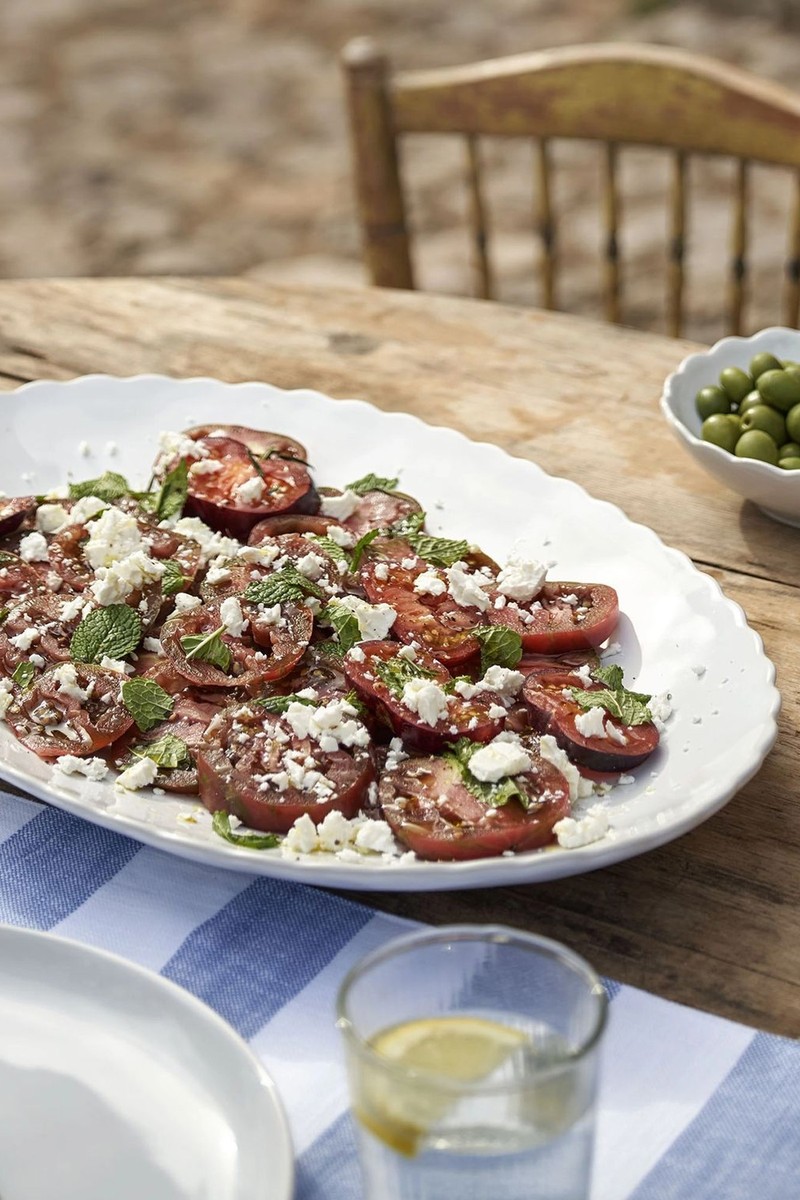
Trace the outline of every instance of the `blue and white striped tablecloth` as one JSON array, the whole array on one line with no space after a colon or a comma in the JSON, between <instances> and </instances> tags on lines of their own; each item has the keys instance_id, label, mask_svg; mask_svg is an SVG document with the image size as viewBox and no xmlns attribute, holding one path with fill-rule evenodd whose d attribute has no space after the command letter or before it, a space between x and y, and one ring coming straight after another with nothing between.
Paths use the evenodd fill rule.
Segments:
<instances>
[{"instance_id":1,"label":"blue and white striped tablecloth","mask_svg":"<svg viewBox=\"0 0 800 1200\"><path fill-rule=\"evenodd\" d=\"M0 792L0 921L59 934L115 953L158 972L192 992L222 1015L250 1044L275 1079L290 1118L297 1160L297 1200L359 1200L360 1185L333 1009L335 991L347 968L367 951L408 928L408 923L313 888L205 867L172 857L33 801ZM793 1200L800 1195L800 1046L609 981L611 1017L605 1052L592 1200Z\"/></svg>"}]
</instances>

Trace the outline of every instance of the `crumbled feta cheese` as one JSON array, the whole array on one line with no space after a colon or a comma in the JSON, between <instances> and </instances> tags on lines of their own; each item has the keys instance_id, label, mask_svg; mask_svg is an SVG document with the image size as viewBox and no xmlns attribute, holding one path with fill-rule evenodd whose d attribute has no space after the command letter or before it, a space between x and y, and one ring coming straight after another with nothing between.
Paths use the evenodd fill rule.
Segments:
<instances>
[{"instance_id":1,"label":"crumbled feta cheese","mask_svg":"<svg viewBox=\"0 0 800 1200\"><path fill-rule=\"evenodd\" d=\"M219 473L223 468L223 464L219 461L211 458L207 458L193 462L189 469L188 474L193 477Z\"/></svg>"},{"instance_id":2,"label":"crumbled feta cheese","mask_svg":"<svg viewBox=\"0 0 800 1200\"><path fill-rule=\"evenodd\" d=\"M337 525L332 525L326 528L326 536L337 545L343 548L349 548L354 545L355 539L351 533L346 529Z\"/></svg>"},{"instance_id":3,"label":"crumbled feta cheese","mask_svg":"<svg viewBox=\"0 0 800 1200\"><path fill-rule=\"evenodd\" d=\"M233 637L241 637L248 626L249 622L243 615L240 602L238 596L232 596L225 599L220 606L220 619L227 633Z\"/></svg>"},{"instance_id":4,"label":"crumbled feta cheese","mask_svg":"<svg viewBox=\"0 0 800 1200\"><path fill-rule=\"evenodd\" d=\"M21 539L19 545L19 555L23 562L31 563L48 560L48 547L46 538L39 532L32 532Z\"/></svg>"},{"instance_id":5,"label":"crumbled feta cheese","mask_svg":"<svg viewBox=\"0 0 800 1200\"><path fill-rule=\"evenodd\" d=\"M133 666L121 660L114 659L106 655L101 658L99 665L104 668L115 671L124 675L131 674L134 672Z\"/></svg>"},{"instance_id":6,"label":"crumbled feta cheese","mask_svg":"<svg viewBox=\"0 0 800 1200\"><path fill-rule=\"evenodd\" d=\"M320 513L324 516L331 517L337 520L344 521L354 513L360 502L360 495L347 489L339 496L321 496Z\"/></svg>"},{"instance_id":7,"label":"crumbled feta cheese","mask_svg":"<svg viewBox=\"0 0 800 1200\"><path fill-rule=\"evenodd\" d=\"M374 571L374 575L377 580L384 582L388 580L389 572L388 564L385 562L379 562L375 564Z\"/></svg>"},{"instance_id":8,"label":"crumbled feta cheese","mask_svg":"<svg viewBox=\"0 0 800 1200\"><path fill-rule=\"evenodd\" d=\"M307 812L295 821L287 833L281 848L293 854L307 854L312 852L318 845L317 829Z\"/></svg>"},{"instance_id":9,"label":"crumbled feta cheese","mask_svg":"<svg viewBox=\"0 0 800 1200\"><path fill-rule=\"evenodd\" d=\"M324 818L318 827L317 832L320 848L326 851L335 852L344 847L350 839L351 823L340 811L332 809Z\"/></svg>"},{"instance_id":10,"label":"crumbled feta cheese","mask_svg":"<svg viewBox=\"0 0 800 1200\"><path fill-rule=\"evenodd\" d=\"M356 645L350 649L347 655L349 660L361 663L365 661L366 656L363 650L360 646Z\"/></svg>"},{"instance_id":11,"label":"crumbled feta cheese","mask_svg":"<svg viewBox=\"0 0 800 1200\"><path fill-rule=\"evenodd\" d=\"M85 440L81 440L78 445L78 453L83 457L88 457L91 453L91 449L90 444Z\"/></svg>"},{"instance_id":12,"label":"crumbled feta cheese","mask_svg":"<svg viewBox=\"0 0 800 1200\"><path fill-rule=\"evenodd\" d=\"M202 601L199 597L183 592L179 592L173 598L175 610L179 613L187 613L192 611L201 605Z\"/></svg>"},{"instance_id":13,"label":"crumbled feta cheese","mask_svg":"<svg viewBox=\"0 0 800 1200\"><path fill-rule=\"evenodd\" d=\"M604 710L598 706L594 706L575 716L575 729L584 737L591 738L591 737L607 739L608 735L604 722Z\"/></svg>"},{"instance_id":14,"label":"crumbled feta cheese","mask_svg":"<svg viewBox=\"0 0 800 1200\"><path fill-rule=\"evenodd\" d=\"M397 854L397 846L390 825L385 821L368 818L358 825L355 837L355 846L361 850L376 853L392 855Z\"/></svg>"},{"instance_id":15,"label":"crumbled feta cheese","mask_svg":"<svg viewBox=\"0 0 800 1200\"><path fill-rule=\"evenodd\" d=\"M396 611L386 603L381 603L373 605L353 595L347 595L336 600L338 604L352 612L357 620L362 641L382 640L386 638L396 619Z\"/></svg>"},{"instance_id":16,"label":"crumbled feta cheese","mask_svg":"<svg viewBox=\"0 0 800 1200\"><path fill-rule=\"evenodd\" d=\"M309 738L318 742L323 751L332 752L341 747L366 747L369 743L369 735L365 726L357 719L357 710L344 699L336 699L317 707L296 702L289 704L285 717L293 732L298 738Z\"/></svg>"},{"instance_id":17,"label":"crumbled feta cheese","mask_svg":"<svg viewBox=\"0 0 800 1200\"><path fill-rule=\"evenodd\" d=\"M81 498L73 504L67 516L68 525L87 524L96 515L109 507L106 502L93 495Z\"/></svg>"},{"instance_id":18,"label":"crumbled feta cheese","mask_svg":"<svg viewBox=\"0 0 800 1200\"><path fill-rule=\"evenodd\" d=\"M218 557L236 557L242 549L239 542L214 531L197 517L184 517L173 523L162 523L174 529L174 531L193 540L200 546L202 558L204 563ZM246 559L246 561L262 561L259 559ZM254 550L259 548L249 548Z\"/></svg>"},{"instance_id":19,"label":"crumbled feta cheese","mask_svg":"<svg viewBox=\"0 0 800 1200\"><path fill-rule=\"evenodd\" d=\"M488 714L489 718L493 720L498 720L504 718L508 712L503 705L493 704L489 707Z\"/></svg>"},{"instance_id":20,"label":"crumbled feta cheese","mask_svg":"<svg viewBox=\"0 0 800 1200\"><path fill-rule=\"evenodd\" d=\"M198 459L210 457L208 449L181 432L162 431L159 436L158 447L159 451L156 462L156 470L160 471L168 466L177 458L186 459Z\"/></svg>"},{"instance_id":21,"label":"crumbled feta cheese","mask_svg":"<svg viewBox=\"0 0 800 1200\"><path fill-rule=\"evenodd\" d=\"M93 569L106 568L142 549L142 540L136 519L118 508L107 508L90 524L90 534L84 549L85 558Z\"/></svg>"},{"instance_id":22,"label":"crumbled feta cheese","mask_svg":"<svg viewBox=\"0 0 800 1200\"><path fill-rule=\"evenodd\" d=\"M29 660L31 664L40 669L44 668L46 660L42 656L38 654L34 653L29 656Z\"/></svg>"},{"instance_id":23,"label":"crumbled feta cheese","mask_svg":"<svg viewBox=\"0 0 800 1200\"><path fill-rule=\"evenodd\" d=\"M463 563L458 563L446 569L445 573L448 581L448 592L459 606L470 607L477 607L480 611L484 611L490 607L491 602L484 589L491 587L491 581L479 574L465 572Z\"/></svg>"},{"instance_id":24,"label":"crumbled feta cheese","mask_svg":"<svg viewBox=\"0 0 800 1200\"><path fill-rule=\"evenodd\" d=\"M606 736L611 740L623 746L628 744L628 740L623 731L616 726L612 720L608 720L605 725Z\"/></svg>"},{"instance_id":25,"label":"crumbled feta cheese","mask_svg":"<svg viewBox=\"0 0 800 1200\"><path fill-rule=\"evenodd\" d=\"M279 547L273 543L268 542L258 546L243 546L238 549L237 556L245 562L268 566L271 565L280 553Z\"/></svg>"},{"instance_id":26,"label":"crumbled feta cheese","mask_svg":"<svg viewBox=\"0 0 800 1200\"><path fill-rule=\"evenodd\" d=\"M554 825L553 830L556 835L559 845L568 849L573 849L593 843L603 838L607 833L609 826L609 819L606 810L599 805L594 805L580 818L567 817L563 818Z\"/></svg>"},{"instance_id":27,"label":"crumbled feta cheese","mask_svg":"<svg viewBox=\"0 0 800 1200\"><path fill-rule=\"evenodd\" d=\"M386 760L385 766L386 770L392 770L397 767L400 763L408 759L409 755L404 750L402 739L395 737L390 741L388 754Z\"/></svg>"},{"instance_id":28,"label":"crumbled feta cheese","mask_svg":"<svg viewBox=\"0 0 800 1200\"><path fill-rule=\"evenodd\" d=\"M213 586L219 583L225 582L231 579L231 571L223 565L213 565L208 570L206 577L206 582Z\"/></svg>"},{"instance_id":29,"label":"crumbled feta cheese","mask_svg":"<svg viewBox=\"0 0 800 1200\"><path fill-rule=\"evenodd\" d=\"M540 755L558 770L564 777L568 784L571 803L578 799L591 795L593 791L592 782L582 777L563 749L558 745L554 737L548 734L541 737L540 742Z\"/></svg>"},{"instance_id":30,"label":"crumbled feta cheese","mask_svg":"<svg viewBox=\"0 0 800 1200\"><path fill-rule=\"evenodd\" d=\"M104 779L109 769L107 764L101 759L97 757L78 757L71 755L64 755L57 759L54 765L55 770L67 775L80 774L91 780L98 781Z\"/></svg>"},{"instance_id":31,"label":"crumbled feta cheese","mask_svg":"<svg viewBox=\"0 0 800 1200\"><path fill-rule=\"evenodd\" d=\"M143 641L143 650L163 656L164 652L161 641L157 638L153 637L145 637Z\"/></svg>"},{"instance_id":32,"label":"crumbled feta cheese","mask_svg":"<svg viewBox=\"0 0 800 1200\"><path fill-rule=\"evenodd\" d=\"M406 707L418 715L423 723L433 727L441 720L446 719L448 712L448 697L441 687L432 680L425 678L412 678L405 683L401 700Z\"/></svg>"},{"instance_id":33,"label":"crumbled feta cheese","mask_svg":"<svg viewBox=\"0 0 800 1200\"><path fill-rule=\"evenodd\" d=\"M161 578L165 570L164 563L149 557L143 549L139 549L117 562L107 567L97 567L96 577L89 589L101 606L123 602L133 592Z\"/></svg>"},{"instance_id":34,"label":"crumbled feta cheese","mask_svg":"<svg viewBox=\"0 0 800 1200\"><path fill-rule=\"evenodd\" d=\"M297 561L295 564L297 571L306 578L313 582L319 579L324 572L327 563L319 555L309 552Z\"/></svg>"},{"instance_id":35,"label":"crumbled feta cheese","mask_svg":"<svg viewBox=\"0 0 800 1200\"><path fill-rule=\"evenodd\" d=\"M33 644L40 638L40 631L34 627L30 627L19 634L9 638L9 642L16 648L23 652L28 651Z\"/></svg>"},{"instance_id":36,"label":"crumbled feta cheese","mask_svg":"<svg viewBox=\"0 0 800 1200\"><path fill-rule=\"evenodd\" d=\"M660 732L664 731L666 722L672 714L673 708L670 695L667 693L663 693L652 696L648 703L648 707L655 725Z\"/></svg>"},{"instance_id":37,"label":"crumbled feta cheese","mask_svg":"<svg viewBox=\"0 0 800 1200\"><path fill-rule=\"evenodd\" d=\"M428 570L423 572L415 579L414 586L414 591L421 594L426 594L434 596L439 596L443 594L447 591L447 586L444 580L433 570Z\"/></svg>"},{"instance_id":38,"label":"crumbled feta cheese","mask_svg":"<svg viewBox=\"0 0 800 1200\"><path fill-rule=\"evenodd\" d=\"M477 691L489 690L498 693L503 703L508 705L517 696L524 682L524 673L497 665L493 665L487 669L483 677L476 686Z\"/></svg>"},{"instance_id":39,"label":"crumbled feta cheese","mask_svg":"<svg viewBox=\"0 0 800 1200\"><path fill-rule=\"evenodd\" d=\"M497 579L498 590L507 597L518 602L526 602L534 598L541 590L547 576L547 567L541 563L516 556L512 556L500 572Z\"/></svg>"},{"instance_id":40,"label":"crumbled feta cheese","mask_svg":"<svg viewBox=\"0 0 800 1200\"><path fill-rule=\"evenodd\" d=\"M153 760L147 757L142 757L122 772L116 781L117 785L128 790L137 790L151 785L154 781L158 772L158 766Z\"/></svg>"},{"instance_id":41,"label":"crumbled feta cheese","mask_svg":"<svg viewBox=\"0 0 800 1200\"><path fill-rule=\"evenodd\" d=\"M36 513L36 528L41 534L56 533L68 522L68 515L63 505L51 503L38 506Z\"/></svg>"},{"instance_id":42,"label":"crumbled feta cheese","mask_svg":"<svg viewBox=\"0 0 800 1200\"><path fill-rule=\"evenodd\" d=\"M257 503L263 496L265 489L265 481L260 475L256 475L251 478L238 485L234 489L234 497L238 503L245 505L252 505Z\"/></svg>"},{"instance_id":43,"label":"crumbled feta cheese","mask_svg":"<svg viewBox=\"0 0 800 1200\"><path fill-rule=\"evenodd\" d=\"M707 667L701 664L697 664L693 665L691 669L698 678L702 678L706 673Z\"/></svg>"},{"instance_id":44,"label":"crumbled feta cheese","mask_svg":"<svg viewBox=\"0 0 800 1200\"><path fill-rule=\"evenodd\" d=\"M482 782L496 782L503 778L521 773L531 769L532 762L529 756L520 745L504 741L494 741L482 747L470 757L469 770L474 777Z\"/></svg>"},{"instance_id":45,"label":"crumbled feta cheese","mask_svg":"<svg viewBox=\"0 0 800 1200\"><path fill-rule=\"evenodd\" d=\"M77 674L75 666L71 663L63 663L54 669L53 675L58 682L58 690L64 694L82 703L88 698L89 692L80 687L77 680Z\"/></svg>"},{"instance_id":46,"label":"crumbled feta cheese","mask_svg":"<svg viewBox=\"0 0 800 1200\"><path fill-rule=\"evenodd\" d=\"M8 679L0 679L0 721L5 720L7 711L14 698L11 681Z\"/></svg>"},{"instance_id":47,"label":"crumbled feta cheese","mask_svg":"<svg viewBox=\"0 0 800 1200\"><path fill-rule=\"evenodd\" d=\"M104 447L104 453L111 457L115 457L118 452L118 444L112 440L106 443Z\"/></svg>"},{"instance_id":48,"label":"crumbled feta cheese","mask_svg":"<svg viewBox=\"0 0 800 1200\"><path fill-rule=\"evenodd\" d=\"M593 681L590 667L588 663L584 663L572 673L579 677L585 688L588 688Z\"/></svg>"}]
</instances>

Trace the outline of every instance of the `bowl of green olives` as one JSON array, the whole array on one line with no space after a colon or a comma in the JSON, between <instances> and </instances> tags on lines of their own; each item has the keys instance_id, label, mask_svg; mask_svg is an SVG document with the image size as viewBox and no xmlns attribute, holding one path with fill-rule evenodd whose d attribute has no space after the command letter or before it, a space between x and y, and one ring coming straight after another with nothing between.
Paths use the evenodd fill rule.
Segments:
<instances>
[{"instance_id":1,"label":"bowl of green olives","mask_svg":"<svg viewBox=\"0 0 800 1200\"><path fill-rule=\"evenodd\" d=\"M697 462L719 481L755 503L769 516L800 528L800 330L776 327L766 329L751 337L726 337L708 351L689 356L665 382L660 406L671 429Z\"/></svg>"}]
</instances>

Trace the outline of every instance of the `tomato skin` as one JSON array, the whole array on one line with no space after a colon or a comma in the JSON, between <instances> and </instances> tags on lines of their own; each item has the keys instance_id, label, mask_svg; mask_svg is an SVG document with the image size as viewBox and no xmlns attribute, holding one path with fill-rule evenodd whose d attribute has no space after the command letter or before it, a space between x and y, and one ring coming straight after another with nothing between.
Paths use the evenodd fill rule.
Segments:
<instances>
[{"instance_id":1,"label":"tomato skin","mask_svg":"<svg viewBox=\"0 0 800 1200\"><path fill-rule=\"evenodd\" d=\"M259 461L258 470L244 444L229 437L209 437L196 440L208 453L202 461L219 463L220 471L208 474L192 473L190 464L185 512L197 516L212 528L246 542L252 527L265 517L280 513L317 513L319 506L319 498L307 468L299 463L278 458ZM264 481L266 490L260 499L250 504L236 498L235 489L260 475Z\"/></svg>"},{"instance_id":2,"label":"tomato skin","mask_svg":"<svg viewBox=\"0 0 800 1200\"><path fill-rule=\"evenodd\" d=\"M35 591L42 586L42 578L40 572L31 564L24 563L17 555L6 551L0 551L0 602L3 606Z\"/></svg>"},{"instance_id":3,"label":"tomato skin","mask_svg":"<svg viewBox=\"0 0 800 1200\"><path fill-rule=\"evenodd\" d=\"M247 539L250 546L258 546L267 540L286 534L302 534L309 533L325 537L330 527L344 528L338 520L318 515L304 515L297 512L278 516L266 517L253 526Z\"/></svg>"},{"instance_id":4,"label":"tomato skin","mask_svg":"<svg viewBox=\"0 0 800 1200\"><path fill-rule=\"evenodd\" d=\"M80 613L68 620L64 620L60 615L64 603L73 597L49 592L37 592L23 598L13 607L0 628L0 670L10 676L19 664L28 660L32 653L40 654L49 666L70 660L69 646L71 638L81 619ZM10 639L36 626L43 630L39 638L25 651L18 649Z\"/></svg>"},{"instance_id":5,"label":"tomato skin","mask_svg":"<svg viewBox=\"0 0 800 1200\"><path fill-rule=\"evenodd\" d=\"M441 758L410 758L382 775L379 787L379 799L383 814L398 839L423 859L442 860L467 860L498 856L504 852L536 849L551 842L553 825L570 812L569 791L564 776L526 745L532 759L532 770L516 777L532 799L527 812L516 798L497 808L488 807L464 785L457 767Z\"/></svg>"},{"instance_id":6,"label":"tomato skin","mask_svg":"<svg viewBox=\"0 0 800 1200\"><path fill-rule=\"evenodd\" d=\"M29 749L45 760L55 759L64 755L89 756L121 737L133 724L133 718L117 698L123 678L119 673L95 665L74 663L78 685L85 690L92 686L92 694L84 703L62 691L52 670L44 671L27 692L18 696L7 711L6 718L16 737ZM63 732L48 732L56 725L67 725L76 736L71 738ZM115 698L109 703L103 703L103 698L110 693ZM44 716L56 717L43 723Z\"/></svg>"},{"instance_id":7,"label":"tomato skin","mask_svg":"<svg viewBox=\"0 0 800 1200\"><path fill-rule=\"evenodd\" d=\"M121 771L138 760L131 752L133 747L155 743L167 734L182 739L194 758L194 753L202 745L207 727L220 710L220 705L197 701L185 695L177 699L173 711L168 720L161 722L143 734L134 726L116 742L106 756L110 764ZM159 768L152 786L180 794L197 794L199 789L197 769L193 761L191 766L176 768Z\"/></svg>"},{"instance_id":8,"label":"tomato skin","mask_svg":"<svg viewBox=\"0 0 800 1200\"><path fill-rule=\"evenodd\" d=\"M436 753L462 736L477 742L490 741L502 728L504 718L490 718L489 711L492 699L468 701L455 694L450 701L447 716L431 726L403 704L377 676L377 664L397 658L401 648L397 643L389 641L362 643L363 663L345 656L344 668L347 679L378 716L407 746L424 753ZM441 685L449 682L452 678L449 672L431 656L418 651L416 663L432 672L432 681Z\"/></svg>"},{"instance_id":9,"label":"tomato skin","mask_svg":"<svg viewBox=\"0 0 800 1200\"><path fill-rule=\"evenodd\" d=\"M26 519L34 513L37 507L37 500L35 496L23 496L0 500L0 536L15 532L23 523Z\"/></svg>"},{"instance_id":10,"label":"tomato skin","mask_svg":"<svg viewBox=\"0 0 800 1200\"><path fill-rule=\"evenodd\" d=\"M422 511L421 506L414 497L400 492L384 492L377 489L360 494L358 506L350 516L342 520L342 525L358 539L372 529L387 528L396 522L414 513ZM338 496L343 494L336 488L323 487L320 496Z\"/></svg>"},{"instance_id":11,"label":"tomato skin","mask_svg":"<svg viewBox=\"0 0 800 1200\"><path fill-rule=\"evenodd\" d=\"M500 609L491 606L486 615L490 624L507 626L521 635L524 651L539 654L560 654L580 649L598 647L615 631L619 620L619 606L617 592L608 585L590 583L546 582L534 600L519 607L533 616L532 624L523 622L513 608L508 605ZM564 604L563 597L574 594L579 598L578 605ZM585 614L580 613L582 608L588 610ZM494 601L497 594L490 593Z\"/></svg>"},{"instance_id":12,"label":"tomato skin","mask_svg":"<svg viewBox=\"0 0 800 1200\"><path fill-rule=\"evenodd\" d=\"M574 719L584 711L576 702L564 696L564 689L574 688L590 691L603 689L603 683L585 684L579 676L562 671L555 670L548 674L541 672L529 675L523 686L522 696L529 709L533 725L539 732L552 734L576 765L595 771L617 773L639 766L656 748L659 742L659 732L652 722L628 727L610 715L605 716L605 724L614 726L626 739L626 744L622 745L606 737L587 737L578 732Z\"/></svg>"},{"instance_id":13,"label":"tomato skin","mask_svg":"<svg viewBox=\"0 0 800 1200\"><path fill-rule=\"evenodd\" d=\"M185 436L195 440L200 440L218 433L225 437L241 442L257 457L263 456L272 450L306 460L307 454L306 448L299 442L285 435L267 431L261 431L238 425L209 424L195 426L185 431Z\"/></svg>"},{"instance_id":14,"label":"tomato skin","mask_svg":"<svg viewBox=\"0 0 800 1200\"><path fill-rule=\"evenodd\" d=\"M368 747L323 752L315 741L296 737L287 721L256 706L238 705L229 709L212 723L197 754L200 799L211 812L222 810L236 816L250 828L266 832L286 833L300 816L306 814L318 825L330 811L338 810L350 819L357 814L375 777L373 755ZM333 785L333 791L324 798L289 785L282 791L261 777L281 771L281 760L287 749L295 751L299 760L309 755L317 764L317 768Z\"/></svg>"}]
</instances>

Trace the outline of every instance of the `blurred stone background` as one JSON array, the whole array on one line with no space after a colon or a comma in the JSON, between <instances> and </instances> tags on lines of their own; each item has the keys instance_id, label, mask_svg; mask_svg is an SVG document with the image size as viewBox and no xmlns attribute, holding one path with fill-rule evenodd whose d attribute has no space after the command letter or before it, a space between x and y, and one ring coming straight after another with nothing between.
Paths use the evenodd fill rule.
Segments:
<instances>
[{"instance_id":1,"label":"blurred stone background","mask_svg":"<svg viewBox=\"0 0 800 1200\"><path fill-rule=\"evenodd\" d=\"M362 282L337 52L350 37L367 33L379 39L398 67L439 66L572 42L617 40L665 43L708 53L795 88L800 60L800 0L694 0L360 0L0 0L0 276L244 273L267 280L357 284ZM662 268L666 253L665 158L657 153L630 150L624 158L623 254L626 320L658 330L663 320ZM407 162L425 249L422 283L441 291L465 291L469 288L459 145L419 139ZM601 212L591 195L601 167L595 148L575 143L558 152L557 202L565 273L561 301L573 311L599 315ZM689 275L692 300L688 334L711 340L722 328L731 210L723 195L732 170L725 161L702 161L693 172ZM497 168L490 194L503 300L537 302L529 147L500 143L489 154ZM747 320L752 329L778 320L791 182L782 171L756 171L752 295Z\"/></svg>"}]
</instances>

